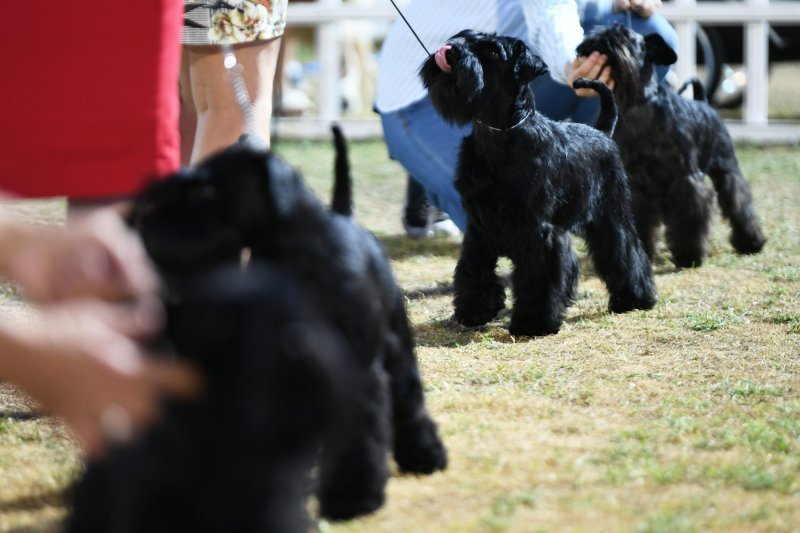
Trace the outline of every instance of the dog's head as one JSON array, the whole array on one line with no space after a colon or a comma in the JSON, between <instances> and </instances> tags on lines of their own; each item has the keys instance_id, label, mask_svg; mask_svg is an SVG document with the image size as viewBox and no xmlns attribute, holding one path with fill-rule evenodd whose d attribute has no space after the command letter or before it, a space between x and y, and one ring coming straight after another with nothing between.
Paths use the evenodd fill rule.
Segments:
<instances>
[{"instance_id":1,"label":"dog's head","mask_svg":"<svg viewBox=\"0 0 800 533\"><path fill-rule=\"evenodd\" d=\"M669 65L676 62L678 56L666 43L660 35L654 33L644 36L621 24L616 23L610 26L599 28L588 35L576 50L579 56L588 56L595 50L607 56L615 84L615 97L622 106L642 97L646 88L653 83L653 65Z\"/></svg>"},{"instance_id":2,"label":"dog's head","mask_svg":"<svg viewBox=\"0 0 800 533\"><path fill-rule=\"evenodd\" d=\"M239 143L194 167L187 168L168 178L153 183L138 196L129 219L130 223L141 235L147 251L163 273L179 273L192 272L238 258L243 247L250 246L255 239L264 242L280 225L280 220L288 215L298 203L307 201L308 194L298 174L283 160L268 151L255 148L244 143Z\"/></svg>"},{"instance_id":3,"label":"dog's head","mask_svg":"<svg viewBox=\"0 0 800 533\"><path fill-rule=\"evenodd\" d=\"M519 39L494 35L465 29L448 40L446 44L424 62L420 69L420 76L429 93L434 106L445 121L463 126L474 120L511 112L518 106L523 104L520 99L529 94L528 84L537 77L548 72L545 64ZM533 100L525 100L524 105L531 105Z\"/></svg>"}]
</instances>

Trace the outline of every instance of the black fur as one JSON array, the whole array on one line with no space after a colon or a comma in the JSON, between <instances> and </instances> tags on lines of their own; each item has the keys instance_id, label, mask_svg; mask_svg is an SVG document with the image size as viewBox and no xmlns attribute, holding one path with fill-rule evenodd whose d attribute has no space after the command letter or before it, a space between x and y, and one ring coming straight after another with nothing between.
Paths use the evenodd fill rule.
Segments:
<instances>
[{"instance_id":1,"label":"black fur","mask_svg":"<svg viewBox=\"0 0 800 533\"><path fill-rule=\"evenodd\" d=\"M651 308L657 300L651 267L637 236L629 209L629 191L618 151L610 136L587 125L554 122L536 112L530 82L547 71L544 64L521 40L466 30L450 39L445 57L451 73L441 69L432 55L421 67L420 74L438 113L448 122L459 124L474 123L473 131L461 144L456 181L469 220L455 274L455 320L467 326L478 326L492 319L504 306L505 292L495 272L498 256L508 256L514 264L513 280L514 300L510 329L512 334L538 335L556 333L564 320L565 311L574 296L580 267L571 245L569 231L583 231L597 270L610 291L609 309L614 312ZM606 107L597 123L605 131L612 131L615 111Z\"/></svg>"},{"instance_id":2,"label":"black fur","mask_svg":"<svg viewBox=\"0 0 800 533\"><path fill-rule=\"evenodd\" d=\"M302 450L322 438L316 491L323 517L345 519L374 511L382 505L389 472L386 455L392 451L400 471L425 474L446 468L447 458L435 424L426 411L411 329L402 295L377 239L350 219L323 206L303 182L301 176L276 155L241 143L197 166L149 187L137 200L131 219L169 288L168 302L194 296L184 281L239 260L243 249L249 249L253 261L266 263L298 280L311 303L310 317L340 338L343 348L328 355L340 354L347 371L348 408L335 411L330 420L331 431L322 436L310 414ZM233 415L209 417L204 424L172 423L163 431L186 432L175 439L198 442L196 451L187 443L181 469L154 495L138 492L139 484L126 490L124 476L88 476L81 482L88 497L76 501L74 517L82 516L80 531L107 530L119 506L131 506L123 516L136 516L141 531L159 530L159 523L176 525L171 531L300 531L283 525L283 517L263 517L267 509L284 506L294 515L295 481L288 481L266 447L263 456L249 455L250 467L234 456L243 444L234 442L227 451L221 443L213 455L203 443L211 425L220 424L219 431L240 435L244 413L286 404L286 418L292 418L292 396L281 401L279 391L269 393L272 404L261 405L266 393L246 392L237 374L218 392ZM281 312L266 301L258 309L269 318L249 321L247 327L264 330L261 344L242 346L238 339L218 339L211 316L191 330L189 345L203 351L207 343L220 351L206 357L257 358L255 351L267 359L293 356L293 345L283 345L271 322ZM170 450L161 448L158 440L88 468L125 472L121 458L136 454L141 469L152 469L168 460ZM155 496L168 502L174 491L174 499L208 507L196 519L210 513L220 518L213 525L229 520L230 527L194 527L190 510L155 503ZM205 484L204 470L221 468L230 460L229 480L245 479L243 488L229 494ZM351 206L349 176L338 175L340 209ZM257 363L250 363L248 378L271 386L272 380ZM280 486L287 482L288 496L259 492L263 486ZM304 374L295 375L298 392L316 388L316 381L303 385ZM252 431L277 432L269 438L280 441L281 427L260 426ZM258 503L265 511L254 515L256 508L237 501L242 496ZM98 515L93 523L88 504L112 510ZM261 331L238 330L236 336L262 335ZM290 473L304 475L305 461ZM216 315L223 321L228 310L219 308ZM217 360L214 367L226 368L226 360ZM161 479L152 471L152 483ZM340 143L339 158L346 156Z\"/></svg>"},{"instance_id":3,"label":"black fur","mask_svg":"<svg viewBox=\"0 0 800 533\"><path fill-rule=\"evenodd\" d=\"M352 403L347 390L350 373L343 340L317 311L317 302L302 290L302 281L283 269L256 264L244 271L237 265L216 268L173 287L168 309L168 328L165 336L181 356L188 359L204 376L203 393L192 402L167 401L159 422L131 445L113 447L104 459L90 461L85 473L72 490L69 517L65 528L68 533L126 533L194 531L219 532L237 531L286 532L308 531L311 525L305 509L309 472L317 458L318 450L340 415Z\"/></svg>"},{"instance_id":4,"label":"black fur","mask_svg":"<svg viewBox=\"0 0 800 533\"><path fill-rule=\"evenodd\" d=\"M631 184L634 214L639 234L650 257L654 257L657 231L662 221L666 227L666 240L674 261L680 267L700 266L708 252L708 237L712 216L713 194L705 184L704 175L710 176L723 215L732 224L731 242L737 253L759 253L766 241L754 211L751 191L739 168L732 140L720 116L704 100L687 100L664 84L659 84L653 74L654 65L672 64L678 58L658 34L643 37L622 25L617 24L591 33L577 49L578 54L587 55L596 50L608 56L615 83L614 93L620 112L620 119L614 137L619 146Z\"/></svg>"}]
</instances>

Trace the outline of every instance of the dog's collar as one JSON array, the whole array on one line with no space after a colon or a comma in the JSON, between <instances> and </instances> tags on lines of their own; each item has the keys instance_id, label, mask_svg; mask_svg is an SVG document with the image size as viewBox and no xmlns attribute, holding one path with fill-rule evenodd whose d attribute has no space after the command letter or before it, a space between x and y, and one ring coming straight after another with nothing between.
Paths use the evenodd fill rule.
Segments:
<instances>
[{"instance_id":1,"label":"dog's collar","mask_svg":"<svg viewBox=\"0 0 800 533\"><path fill-rule=\"evenodd\" d=\"M478 119L476 119L476 123L479 124L492 131L498 132L502 132L509 131L515 129L520 126L529 118L533 111L528 111L524 117L520 121L514 125L508 128L499 128L491 126L485 123Z\"/></svg>"}]
</instances>

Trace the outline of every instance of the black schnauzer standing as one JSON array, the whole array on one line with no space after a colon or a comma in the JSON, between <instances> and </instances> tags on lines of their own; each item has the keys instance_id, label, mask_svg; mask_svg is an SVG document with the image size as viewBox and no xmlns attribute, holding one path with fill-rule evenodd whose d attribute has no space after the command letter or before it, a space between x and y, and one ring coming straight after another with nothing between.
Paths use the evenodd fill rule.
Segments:
<instances>
[{"instance_id":1,"label":"black schnauzer standing","mask_svg":"<svg viewBox=\"0 0 800 533\"><path fill-rule=\"evenodd\" d=\"M714 194L703 184L706 173L711 178L723 216L728 219L732 227L731 242L737 253L758 253L766 242L753 208L751 191L739 168L731 138L721 118L703 99L695 84L695 100L687 100L664 84L659 84L653 75L654 65L668 65L677 61L677 56L657 33L643 37L623 25L616 24L591 33L577 49L578 55L588 55L595 50L607 55L615 82L614 95L620 110L620 118L614 137L619 146L631 184L633 210L639 235L650 257L655 253L656 232L662 221L666 227L666 240L674 261L680 267L700 266L707 253Z\"/></svg>"},{"instance_id":2,"label":"black schnauzer standing","mask_svg":"<svg viewBox=\"0 0 800 533\"><path fill-rule=\"evenodd\" d=\"M320 514L331 519L346 519L377 510L383 503L388 475L387 454L392 451L400 471L425 474L446 468L447 457L434 422L426 411L412 334L403 297L377 238L351 220L351 186L344 153L344 139L337 133L337 174L333 211L323 206L290 165L275 155L242 142L198 166L153 185L139 197L131 218L168 287L168 307L181 311L184 299L196 300L195 290L185 282L239 260L247 249L252 262L265 262L299 282L310 303L310 330L320 323L341 339L342 366L347 368L348 409L337 409L322 442L317 477ZM218 308L216 315L180 318L181 344L174 339L171 315L167 338L177 347L199 350L203 358L218 358L209 364L232 375L220 394L232 396L224 400L225 409L242 410L227 417L221 412L193 425L192 420L163 428L164 433L187 431L174 439L197 439L199 450L217 450L207 455L199 452L174 465L175 472L158 494L161 499L188 490L195 504L209 507L202 514L215 514L220 525L233 513L252 513L240 519L260 527L230 528L175 527L172 531L296 531L251 515L259 507L234 501L242 497L263 506L265 485L280 491L285 471L275 469L270 447L265 447L263 459L249 453L250 467L236 457L243 444L232 442L229 458L222 445L207 448L203 441L218 423L220 433L230 421L252 425L233 433L270 432L270 421L276 420L275 433L281 436L283 415L268 418L257 415L285 404L291 418L297 397L277 398L278 392L257 391L247 383L275 386L270 363L255 364L239 372L227 369L227 359L291 357L296 345L272 324L278 313L271 304L247 301L245 310ZM98 478L92 494L108 494L97 505L126 506L126 516L145 512L150 524L159 524L153 505L166 515L171 511L134 487L127 493L121 476ZM228 468L231 481L247 477L246 490L226 492L205 485L204 469ZM170 448L160 448L161 438L136 458L140 469L169 468ZM246 320L246 325L233 327L229 347L218 336L213 316L222 321ZM297 427L297 437L275 446L308 446L298 441L306 434L312 446L320 430ZM302 385L303 373L290 375L296 395L317 387L318 379ZM314 424L314 417L305 411L297 425ZM109 471L128 471L112 457ZM267 498L270 509L287 501ZM177 519L168 515L162 519L173 525ZM176 509L181 518L192 510ZM278 477L261 479L276 470ZM214 497L203 495L206 488Z\"/></svg>"},{"instance_id":3,"label":"black schnauzer standing","mask_svg":"<svg viewBox=\"0 0 800 533\"><path fill-rule=\"evenodd\" d=\"M637 236L629 208L629 189L617 148L609 136L616 115L609 91L605 88L604 109L596 127L552 121L536 112L530 82L548 70L521 40L466 30L454 36L422 65L420 74L438 113L448 122L462 125L472 123L474 128L461 145L456 182L469 220L455 274L455 319L467 327L488 323L504 306L505 292L495 272L499 255L512 259L514 302L510 327L511 334L538 335L557 333L577 287L579 264L571 245L569 231L580 230L585 237L597 271L606 284L610 294L609 309L614 312L653 308L657 299L650 263ZM580 85L603 92L603 83L580 79Z\"/></svg>"}]
</instances>

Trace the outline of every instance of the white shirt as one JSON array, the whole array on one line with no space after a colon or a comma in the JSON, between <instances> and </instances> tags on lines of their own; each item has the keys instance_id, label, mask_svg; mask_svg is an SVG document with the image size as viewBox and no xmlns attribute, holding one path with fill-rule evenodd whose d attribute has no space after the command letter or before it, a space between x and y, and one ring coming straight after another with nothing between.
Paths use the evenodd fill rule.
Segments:
<instances>
[{"instance_id":1,"label":"white shirt","mask_svg":"<svg viewBox=\"0 0 800 533\"><path fill-rule=\"evenodd\" d=\"M455 34L465 29L496 33L524 40L547 65L552 78L561 83L566 83L565 66L575 58L575 50L584 37L579 18L589 2L610 4L611 0L411 0L403 10L403 14L432 54ZM426 93L418 74L419 67L428 57L402 19L398 15L383 45L379 58L375 106L381 112L391 112L407 106L425 97Z\"/></svg>"}]
</instances>

